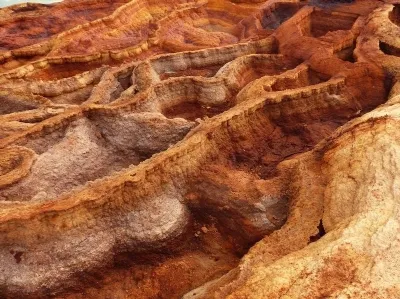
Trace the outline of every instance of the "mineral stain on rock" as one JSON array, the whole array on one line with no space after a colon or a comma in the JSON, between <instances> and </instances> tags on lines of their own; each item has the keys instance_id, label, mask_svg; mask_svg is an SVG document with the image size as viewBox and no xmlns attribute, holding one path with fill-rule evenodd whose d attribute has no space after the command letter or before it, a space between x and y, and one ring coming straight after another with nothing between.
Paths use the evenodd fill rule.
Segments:
<instances>
[{"instance_id":1,"label":"mineral stain on rock","mask_svg":"<svg viewBox=\"0 0 400 299\"><path fill-rule=\"evenodd\" d=\"M316 298L400 298L399 219L399 137L400 85L399 5L394 1L338 1L118 0L66 0L48 5L44 2L24 4L1 1L0 17L0 298Z\"/></svg>"}]
</instances>

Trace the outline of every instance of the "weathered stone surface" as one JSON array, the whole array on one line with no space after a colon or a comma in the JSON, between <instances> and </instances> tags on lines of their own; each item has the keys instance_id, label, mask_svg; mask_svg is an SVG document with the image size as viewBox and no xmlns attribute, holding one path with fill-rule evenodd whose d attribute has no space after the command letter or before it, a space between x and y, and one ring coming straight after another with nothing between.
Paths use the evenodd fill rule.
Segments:
<instances>
[{"instance_id":1,"label":"weathered stone surface","mask_svg":"<svg viewBox=\"0 0 400 299\"><path fill-rule=\"evenodd\" d=\"M400 298L399 220L400 96L400 46L399 42L400 4L395 1L277 1L174 0L170 1L136 0L113 1L99 0L67 0L53 5L18 5L0 9L0 262L0 298L322 298Z\"/></svg>"}]
</instances>

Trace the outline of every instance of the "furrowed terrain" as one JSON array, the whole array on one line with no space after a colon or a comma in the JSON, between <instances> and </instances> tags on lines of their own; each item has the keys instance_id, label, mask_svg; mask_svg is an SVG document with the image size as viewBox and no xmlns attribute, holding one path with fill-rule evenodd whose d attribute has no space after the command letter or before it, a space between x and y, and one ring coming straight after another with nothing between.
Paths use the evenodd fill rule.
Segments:
<instances>
[{"instance_id":1,"label":"furrowed terrain","mask_svg":"<svg viewBox=\"0 0 400 299\"><path fill-rule=\"evenodd\" d=\"M22 4L0 9L0 298L194 298L400 298L400 71L400 1L361 0L357 1L289 0L249 1L207 0L66 0L55 4Z\"/></svg>"}]
</instances>

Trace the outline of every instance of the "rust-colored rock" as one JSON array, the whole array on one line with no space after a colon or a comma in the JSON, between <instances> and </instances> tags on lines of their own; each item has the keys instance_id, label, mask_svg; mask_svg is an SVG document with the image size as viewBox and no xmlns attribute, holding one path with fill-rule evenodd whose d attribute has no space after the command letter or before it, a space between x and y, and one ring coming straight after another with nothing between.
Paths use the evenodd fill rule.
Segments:
<instances>
[{"instance_id":1,"label":"rust-colored rock","mask_svg":"<svg viewBox=\"0 0 400 299\"><path fill-rule=\"evenodd\" d=\"M67 0L52 5L26 4L0 9L0 298L11 298L400 298L400 224L399 219L400 159L400 82L400 3L396 1L311 1L139 0Z\"/></svg>"}]
</instances>

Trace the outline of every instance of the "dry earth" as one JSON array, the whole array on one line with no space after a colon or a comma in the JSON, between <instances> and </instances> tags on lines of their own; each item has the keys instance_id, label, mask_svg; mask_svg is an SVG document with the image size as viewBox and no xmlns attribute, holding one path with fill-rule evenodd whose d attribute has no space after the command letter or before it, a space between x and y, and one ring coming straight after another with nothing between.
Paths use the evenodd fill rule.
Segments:
<instances>
[{"instance_id":1,"label":"dry earth","mask_svg":"<svg viewBox=\"0 0 400 299\"><path fill-rule=\"evenodd\" d=\"M67 0L54 4L22 4L0 9L0 298L182 298L186 299L215 298L400 298L400 82L400 1L361 0L357 1L235 0Z\"/></svg>"}]
</instances>

